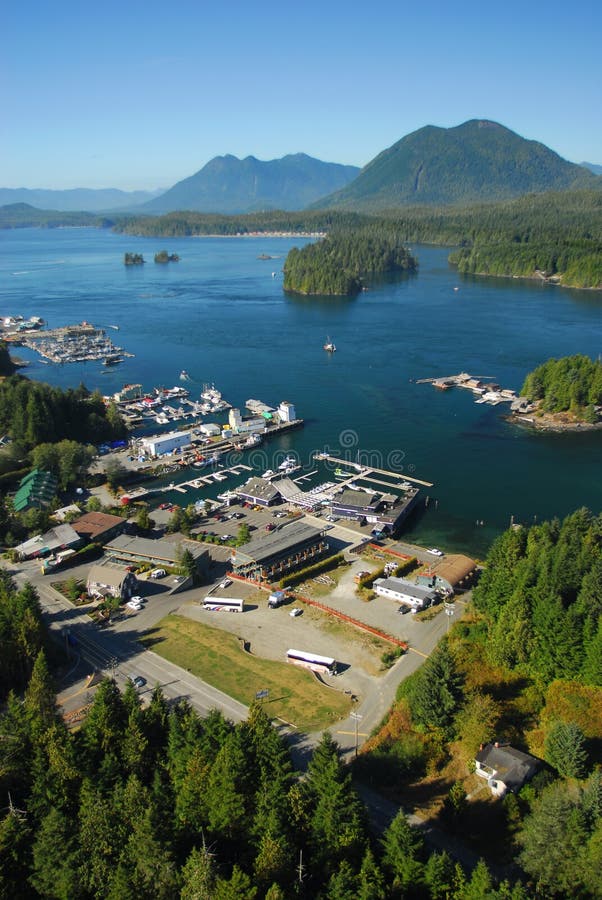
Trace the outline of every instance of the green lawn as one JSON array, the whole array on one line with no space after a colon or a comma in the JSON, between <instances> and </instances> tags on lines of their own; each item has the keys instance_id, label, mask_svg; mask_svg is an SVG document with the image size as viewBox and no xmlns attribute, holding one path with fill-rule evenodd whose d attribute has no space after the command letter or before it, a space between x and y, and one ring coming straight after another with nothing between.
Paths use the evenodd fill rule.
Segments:
<instances>
[{"instance_id":1,"label":"green lawn","mask_svg":"<svg viewBox=\"0 0 602 900\"><path fill-rule=\"evenodd\" d=\"M351 707L350 698L341 691L322 686L311 673L293 665L260 658L244 652L238 638L221 630L172 614L165 618L146 634L142 641L150 649L174 663L182 667L241 702L248 705L254 700L257 690L269 689L269 698L264 702L266 713L272 717L279 717L303 731L312 731L328 727L348 714Z\"/></svg>"}]
</instances>

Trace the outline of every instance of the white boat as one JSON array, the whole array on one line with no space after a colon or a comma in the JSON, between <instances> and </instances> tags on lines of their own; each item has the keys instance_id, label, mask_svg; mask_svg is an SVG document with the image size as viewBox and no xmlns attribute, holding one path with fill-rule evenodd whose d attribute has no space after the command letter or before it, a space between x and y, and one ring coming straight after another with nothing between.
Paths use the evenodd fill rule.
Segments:
<instances>
[{"instance_id":1,"label":"white boat","mask_svg":"<svg viewBox=\"0 0 602 900\"><path fill-rule=\"evenodd\" d=\"M334 343L334 341L333 343L328 335L326 343L323 345L323 349L327 351L328 352L333 353L336 351L336 347Z\"/></svg>"},{"instance_id":2,"label":"white boat","mask_svg":"<svg viewBox=\"0 0 602 900\"><path fill-rule=\"evenodd\" d=\"M276 474L273 470L269 469L265 471L261 477L264 479L268 479L272 477Z\"/></svg>"},{"instance_id":3,"label":"white boat","mask_svg":"<svg viewBox=\"0 0 602 900\"><path fill-rule=\"evenodd\" d=\"M186 370L182 370L179 376L180 380L186 381L190 380L190 376L188 374Z\"/></svg>"},{"instance_id":4,"label":"white boat","mask_svg":"<svg viewBox=\"0 0 602 900\"><path fill-rule=\"evenodd\" d=\"M257 446L261 443L262 439L260 434L254 433L249 436L244 443L245 448Z\"/></svg>"},{"instance_id":5,"label":"white boat","mask_svg":"<svg viewBox=\"0 0 602 900\"><path fill-rule=\"evenodd\" d=\"M278 467L279 471L289 471L294 468L298 468L298 461L293 457L287 456L283 461Z\"/></svg>"}]
</instances>

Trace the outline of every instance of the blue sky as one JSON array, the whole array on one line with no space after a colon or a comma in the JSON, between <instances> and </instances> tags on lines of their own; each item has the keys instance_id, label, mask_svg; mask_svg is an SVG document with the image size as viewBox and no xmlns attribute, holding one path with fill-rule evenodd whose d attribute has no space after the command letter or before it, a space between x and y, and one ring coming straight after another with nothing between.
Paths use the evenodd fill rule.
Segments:
<instances>
[{"instance_id":1,"label":"blue sky","mask_svg":"<svg viewBox=\"0 0 602 900\"><path fill-rule=\"evenodd\" d=\"M138 0L93 2L65 0L13 0L4 9L0 39L0 187L115 187L129 189L167 187L200 169L214 156L228 153L270 159L301 151L324 160L362 165L403 136L427 124L450 127L472 118L492 118L528 138L542 141L568 160L602 163L602 4L592 1L567 4L537 0L499 3L367 0L307 0L302 4L233 0L218 4L200 0L180 0L172 4Z\"/></svg>"}]
</instances>

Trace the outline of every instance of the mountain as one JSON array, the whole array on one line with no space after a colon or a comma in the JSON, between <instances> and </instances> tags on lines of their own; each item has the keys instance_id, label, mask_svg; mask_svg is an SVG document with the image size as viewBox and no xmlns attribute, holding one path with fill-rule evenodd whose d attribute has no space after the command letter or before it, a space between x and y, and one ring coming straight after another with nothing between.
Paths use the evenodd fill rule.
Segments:
<instances>
[{"instance_id":1,"label":"mountain","mask_svg":"<svg viewBox=\"0 0 602 900\"><path fill-rule=\"evenodd\" d=\"M597 175L602 175L602 165L595 164L587 162L583 162L579 164L585 168Z\"/></svg>"},{"instance_id":2,"label":"mountain","mask_svg":"<svg viewBox=\"0 0 602 900\"><path fill-rule=\"evenodd\" d=\"M82 211L95 212L122 209L131 209L157 196L158 191L135 191L127 192L116 189L87 189L83 188L64 190L13 188L0 188L0 206L24 203L37 208L59 211Z\"/></svg>"},{"instance_id":3,"label":"mountain","mask_svg":"<svg viewBox=\"0 0 602 900\"><path fill-rule=\"evenodd\" d=\"M314 204L314 208L340 207L372 211L402 205L449 205L508 199L529 193L564 189L595 187L602 181L582 167L565 160L541 143L525 139L500 124L485 120L473 120L449 129L429 125L408 135L381 153L363 168L357 178L346 187Z\"/></svg>"},{"instance_id":4,"label":"mountain","mask_svg":"<svg viewBox=\"0 0 602 900\"><path fill-rule=\"evenodd\" d=\"M179 210L189 210L214 213L235 214L273 209L297 210L304 208L322 196L342 188L361 171L356 167L324 162L299 153L270 161L260 161L251 155L241 160L231 155L216 157L195 174L179 182L165 193L141 206L139 212L164 213Z\"/></svg>"}]
</instances>

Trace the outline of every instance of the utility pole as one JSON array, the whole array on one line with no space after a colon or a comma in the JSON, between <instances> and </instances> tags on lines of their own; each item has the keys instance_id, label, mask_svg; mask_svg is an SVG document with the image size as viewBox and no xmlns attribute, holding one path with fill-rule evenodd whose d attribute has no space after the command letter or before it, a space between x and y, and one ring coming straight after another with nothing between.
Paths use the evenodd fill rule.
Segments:
<instances>
[{"instance_id":1,"label":"utility pole","mask_svg":"<svg viewBox=\"0 0 602 900\"><path fill-rule=\"evenodd\" d=\"M362 720L363 716L360 714L355 712L351 712L350 715L351 718L354 719L355 725L355 758L358 754L358 723Z\"/></svg>"}]
</instances>

